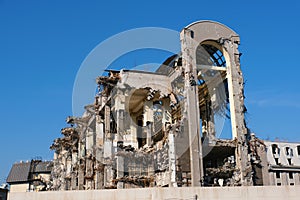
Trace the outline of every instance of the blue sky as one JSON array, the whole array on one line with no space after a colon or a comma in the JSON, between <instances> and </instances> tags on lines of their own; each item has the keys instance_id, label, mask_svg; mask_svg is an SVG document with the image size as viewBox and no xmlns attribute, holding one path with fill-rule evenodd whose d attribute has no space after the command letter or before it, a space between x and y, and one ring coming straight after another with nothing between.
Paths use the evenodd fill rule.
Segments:
<instances>
[{"instance_id":1,"label":"blue sky","mask_svg":"<svg viewBox=\"0 0 300 200\"><path fill-rule=\"evenodd\" d=\"M260 138L278 139L292 141L300 141L299 128L300 94L299 90L300 80L298 76L300 71L299 59L300 33L300 5L299 1L239 1L154 1L86 1L30 0L26 1L18 0L0 0L0 88L1 94L0 113L1 136L0 173L0 183L4 182L12 164L21 160L29 160L37 156L47 160L52 159L52 152L48 149L53 140L60 136L60 129L65 126L65 117L72 114L72 90L77 71L87 54L102 41L113 35L126 30L141 27L162 27L179 31L185 26L194 21L207 19L218 21L230 27L241 35L241 41L240 50L243 54L241 59L242 67L246 83L245 93L248 112L246 117L250 127ZM128 63L143 62L136 56L134 61L128 59ZM163 62L162 56L158 56L154 62Z\"/></svg>"}]
</instances>

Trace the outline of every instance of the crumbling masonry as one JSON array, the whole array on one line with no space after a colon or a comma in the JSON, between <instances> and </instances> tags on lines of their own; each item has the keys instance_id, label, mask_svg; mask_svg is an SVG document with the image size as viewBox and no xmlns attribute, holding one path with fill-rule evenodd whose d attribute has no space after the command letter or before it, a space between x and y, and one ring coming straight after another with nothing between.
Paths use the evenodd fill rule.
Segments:
<instances>
[{"instance_id":1,"label":"crumbling masonry","mask_svg":"<svg viewBox=\"0 0 300 200\"><path fill-rule=\"evenodd\" d=\"M262 178L253 175L267 173L266 168L261 167L261 160L265 158L264 144L250 133L245 123L244 114L246 110L244 103L244 81L240 66L240 54L238 50L240 39L236 33L224 25L209 21L198 21L184 28L180 33L181 53L170 57L154 72L149 72L129 70L109 70L108 75L97 77L99 92L96 96L94 104L85 106L85 112L82 117L68 117L66 122L72 126L62 129L62 138L56 139L51 147L54 152L54 167L52 173L52 190L85 190L110 188L163 187L210 186L219 185L226 186L264 185ZM217 115L230 118L232 130L232 138L227 140L218 138L216 134L215 121Z\"/></svg>"}]
</instances>

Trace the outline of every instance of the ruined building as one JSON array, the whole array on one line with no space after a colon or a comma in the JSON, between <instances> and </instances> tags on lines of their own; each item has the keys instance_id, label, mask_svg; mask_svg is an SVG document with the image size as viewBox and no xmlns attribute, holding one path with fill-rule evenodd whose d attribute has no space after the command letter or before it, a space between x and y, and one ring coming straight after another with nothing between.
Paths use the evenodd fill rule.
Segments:
<instances>
[{"instance_id":1,"label":"ruined building","mask_svg":"<svg viewBox=\"0 0 300 200\"><path fill-rule=\"evenodd\" d=\"M266 144L249 131L245 122L244 87L244 82L240 64L240 54L238 48L240 41L238 34L222 24L209 21L200 21L189 25L180 32L181 52L168 58L155 72L149 72L129 70L109 70L107 75L97 77L98 91L94 104L85 106L85 113L80 117L68 117L67 122L70 126L61 130L63 137L56 139L51 147L54 153L51 190L85 190L115 188L157 187L219 186L244 186L276 184L275 176L279 177L277 173L289 170L299 177L299 168L280 166L278 162L271 166L268 160L275 158L269 152ZM220 139L216 133L216 120L217 116L230 118L232 135L231 139Z\"/></svg>"}]
</instances>

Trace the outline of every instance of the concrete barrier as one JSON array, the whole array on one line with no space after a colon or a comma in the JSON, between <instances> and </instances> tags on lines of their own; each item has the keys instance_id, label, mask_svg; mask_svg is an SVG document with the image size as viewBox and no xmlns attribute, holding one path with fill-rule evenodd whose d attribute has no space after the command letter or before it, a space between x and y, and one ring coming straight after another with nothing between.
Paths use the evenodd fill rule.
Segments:
<instances>
[{"instance_id":1,"label":"concrete barrier","mask_svg":"<svg viewBox=\"0 0 300 200\"><path fill-rule=\"evenodd\" d=\"M260 187L216 187L204 188L196 187L174 188L153 188L131 189L105 190L77 191L62 191L40 192L14 193L9 194L8 200L99 200L103 199L108 200L160 200L158 199L167 200L191 200L195 199L212 200L248 200L252 199L275 200L300 200L300 186L262 186Z\"/></svg>"}]
</instances>

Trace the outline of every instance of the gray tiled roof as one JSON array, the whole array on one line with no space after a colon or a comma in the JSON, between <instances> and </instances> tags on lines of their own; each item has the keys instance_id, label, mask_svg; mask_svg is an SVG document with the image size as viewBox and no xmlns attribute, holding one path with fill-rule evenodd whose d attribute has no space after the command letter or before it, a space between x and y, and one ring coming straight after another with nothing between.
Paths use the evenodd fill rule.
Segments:
<instances>
[{"instance_id":1,"label":"gray tiled roof","mask_svg":"<svg viewBox=\"0 0 300 200\"><path fill-rule=\"evenodd\" d=\"M31 163L29 162L25 163L17 163L13 165L7 179L7 183L21 182L25 182L28 181L28 178L30 170Z\"/></svg>"}]
</instances>

